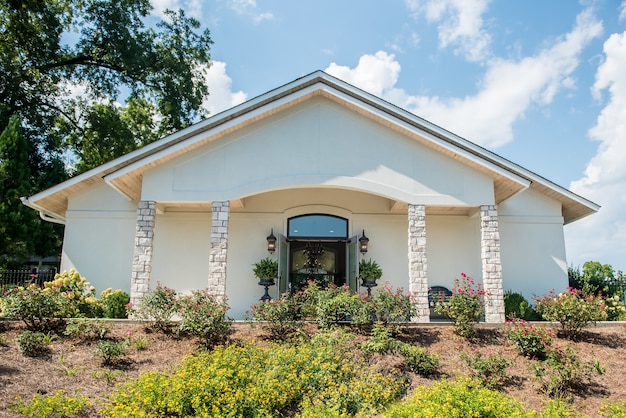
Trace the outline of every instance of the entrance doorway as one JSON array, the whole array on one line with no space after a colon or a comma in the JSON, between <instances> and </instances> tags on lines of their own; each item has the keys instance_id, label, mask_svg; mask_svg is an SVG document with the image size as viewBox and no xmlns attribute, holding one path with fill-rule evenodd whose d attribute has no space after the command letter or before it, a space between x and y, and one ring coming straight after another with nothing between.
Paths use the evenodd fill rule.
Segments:
<instances>
[{"instance_id":1,"label":"entrance doorway","mask_svg":"<svg viewBox=\"0 0 626 418\"><path fill-rule=\"evenodd\" d=\"M309 280L313 280L322 287L326 287L332 284L339 286L346 284L350 286L353 290L357 290L357 238L348 238L348 220L337 216L325 214L307 214L288 219L287 236L280 239L279 246L279 293L289 290L294 291L304 288Z\"/></svg>"}]
</instances>

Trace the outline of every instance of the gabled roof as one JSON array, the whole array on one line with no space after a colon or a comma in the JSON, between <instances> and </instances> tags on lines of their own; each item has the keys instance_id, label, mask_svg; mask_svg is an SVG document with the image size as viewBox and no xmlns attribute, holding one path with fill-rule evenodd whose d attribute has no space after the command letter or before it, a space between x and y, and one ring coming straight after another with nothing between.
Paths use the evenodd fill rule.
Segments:
<instances>
[{"instance_id":1,"label":"gabled roof","mask_svg":"<svg viewBox=\"0 0 626 418\"><path fill-rule=\"evenodd\" d=\"M23 200L24 204L40 211L44 218L51 217L61 221L65 219L68 199L71 195L95 184L104 182L132 200L140 200L142 172L218 139L230 133L313 97L322 96L358 113L490 176L494 179L495 201L499 203L527 188L535 189L541 193L560 202L565 223L569 223L595 212L599 209L598 205L506 159L417 116L321 71L316 71L172 134L152 143Z\"/></svg>"}]
</instances>

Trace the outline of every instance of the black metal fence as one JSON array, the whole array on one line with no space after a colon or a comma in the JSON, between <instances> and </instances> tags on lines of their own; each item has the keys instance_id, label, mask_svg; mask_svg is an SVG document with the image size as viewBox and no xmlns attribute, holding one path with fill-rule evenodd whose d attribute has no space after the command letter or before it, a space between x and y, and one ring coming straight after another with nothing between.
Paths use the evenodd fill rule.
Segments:
<instances>
[{"instance_id":1,"label":"black metal fence","mask_svg":"<svg viewBox=\"0 0 626 418\"><path fill-rule=\"evenodd\" d=\"M0 271L0 291L4 292L4 291L14 287L35 284L42 286L44 282L53 280L56 273L55 270L34 272L30 270L7 270L3 271Z\"/></svg>"}]
</instances>

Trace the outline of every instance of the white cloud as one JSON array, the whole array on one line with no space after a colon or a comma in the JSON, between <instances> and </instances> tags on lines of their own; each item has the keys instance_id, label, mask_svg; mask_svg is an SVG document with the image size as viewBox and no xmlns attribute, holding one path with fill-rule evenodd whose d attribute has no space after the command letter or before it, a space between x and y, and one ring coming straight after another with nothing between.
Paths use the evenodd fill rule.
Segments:
<instances>
[{"instance_id":1,"label":"white cloud","mask_svg":"<svg viewBox=\"0 0 626 418\"><path fill-rule=\"evenodd\" d=\"M243 102L247 99L247 94L241 91L235 92L231 91L232 79L226 73L226 63L217 61L213 61L205 76L209 91L209 95L205 100L202 107L209 112L210 115L213 115Z\"/></svg>"},{"instance_id":2,"label":"white cloud","mask_svg":"<svg viewBox=\"0 0 626 418\"><path fill-rule=\"evenodd\" d=\"M367 91L377 96L384 96L387 91L391 90L396 83L401 69L400 65L395 59L395 55L387 53L383 51L379 51L373 55L362 55L357 66L353 70L346 66L342 66L332 63L328 66L325 72Z\"/></svg>"},{"instance_id":3,"label":"white cloud","mask_svg":"<svg viewBox=\"0 0 626 418\"><path fill-rule=\"evenodd\" d=\"M600 143L597 153L588 164L583 178L573 182L570 187L574 191L594 201L602 206L599 212L566 228L569 258L581 264L585 261L595 260L611 264L616 268L626 269L626 218L624 208L626 208L626 33L611 35L604 44L605 59L596 72L596 80L592 91L597 98L608 91L608 102L598 116L596 125L589 131L590 137Z\"/></svg>"},{"instance_id":4,"label":"white cloud","mask_svg":"<svg viewBox=\"0 0 626 418\"><path fill-rule=\"evenodd\" d=\"M198 19L202 17L202 7L201 0L151 0L151 2L153 9L152 13L161 17L161 18L165 17L164 10L174 10L183 9L186 15Z\"/></svg>"},{"instance_id":5,"label":"white cloud","mask_svg":"<svg viewBox=\"0 0 626 418\"><path fill-rule=\"evenodd\" d=\"M621 21L626 20L626 0L623 0L619 8L620 11L619 16L619 20Z\"/></svg>"},{"instance_id":6,"label":"white cloud","mask_svg":"<svg viewBox=\"0 0 626 418\"><path fill-rule=\"evenodd\" d=\"M258 24L266 20L272 20L274 17L273 13L267 12L257 13L256 9L257 5L256 0L231 0L227 3L229 8L237 14L241 15L250 16L254 24Z\"/></svg>"},{"instance_id":7,"label":"white cloud","mask_svg":"<svg viewBox=\"0 0 626 418\"><path fill-rule=\"evenodd\" d=\"M411 96L405 91L395 87L401 68L394 55L381 51L373 55L363 55L354 69L332 63L326 71L373 94L385 99L472 141L488 147L501 146L513 139L512 124L522 116L531 103L546 104L551 102L554 96L560 89L572 87L573 81L571 75L579 63L579 55L586 44L601 33L602 25L587 11L579 15L574 29L560 40L533 56L516 61L493 59L488 63L486 73L479 85L479 91L474 95L461 98L446 98L423 96Z\"/></svg>"},{"instance_id":8,"label":"white cloud","mask_svg":"<svg viewBox=\"0 0 626 418\"><path fill-rule=\"evenodd\" d=\"M406 0L407 7L416 15L424 15L429 22L439 22L438 29L439 44L441 48L454 47L454 52L459 55L463 55L468 61L477 62L483 61L490 56L491 36L483 27L484 23L482 16L488 8L489 0Z\"/></svg>"}]
</instances>

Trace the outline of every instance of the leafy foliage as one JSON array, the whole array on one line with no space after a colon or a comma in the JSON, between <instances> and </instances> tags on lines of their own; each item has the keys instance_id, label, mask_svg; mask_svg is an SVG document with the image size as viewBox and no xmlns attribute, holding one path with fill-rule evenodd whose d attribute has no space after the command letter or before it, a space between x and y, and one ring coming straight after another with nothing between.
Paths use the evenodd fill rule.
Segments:
<instances>
[{"instance_id":1,"label":"leafy foliage","mask_svg":"<svg viewBox=\"0 0 626 418\"><path fill-rule=\"evenodd\" d=\"M283 340L297 332L303 326L301 304L299 304L296 297L287 292L280 296L280 298L275 300L262 301L252 306L251 311L248 315L248 319L256 321L264 321L263 327L267 330L274 339Z\"/></svg>"},{"instance_id":2,"label":"leafy foliage","mask_svg":"<svg viewBox=\"0 0 626 418\"><path fill-rule=\"evenodd\" d=\"M459 335L466 338L471 338L476 334L476 330L475 326L478 322L480 317L484 314L484 295L487 293L482 288L481 284L476 282L464 273L461 273L461 279L455 279L452 294L447 301L437 303L435 307L436 312L445 315L454 322L455 332Z\"/></svg>"},{"instance_id":3,"label":"leafy foliage","mask_svg":"<svg viewBox=\"0 0 626 418\"><path fill-rule=\"evenodd\" d=\"M473 353L462 352L461 357L472 372L472 377L479 382L485 387L491 389L496 389L502 387L508 381L509 377L507 369L511 362L511 359L496 353L490 354L486 357L477 351Z\"/></svg>"},{"instance_id":4,"label":"leafy foliage","mask_svg":"<svg viewBox=\"0 0 626 418\"><path fill-rule=\"evenodd\" d=\"M64 334L68 336L85 340L93 340L104 339L111 330L111 327L102 320L93 320L85 318L73 318L68 321L65 329Z\"/></svg>"},{"instance_id":5,"label":"leafy foliage","mask_svg":"<svg viewBox=\"0 0 626 418\"><path fill-rule=\"evenodd\" d=\"M225 342L231 331L231 327L232 319L228 318L226 314L228 306L225 300L219 301L206 290L194 290L191 295L180 296L177 302L178 312L180 319L178 326L178 331L184 334L192 335L201 338L205 347L210 348L218 344Z\"/></svg>"},{"instance_id":6,"label":"leafy foliage","mask_svg":"<svg viewBox=\"0 0 626 418\"><path fill-rule=\"evenodd\" d=\"M540 319L539 315L535 311L529 302L522 294L509 290L504 293L505 317L509 319L521 319L530 321Z\"/></svg>"},{"instance_id":7,"label":"leafy foliage","mask_svg":"<svg viewBox=\"0 0 626 418\"><path fill-rule=\"evenodd\" d=\"M202 115L201 105L208 92L204 76L209 65L211 41L209 31L201 29L198 21L180 12L167 12L165 19L153 27L145 26L152 6L148 0L96 0L22 1L0 0L0 134L0 163L0 226L3 237L9 237L0 244L0 254L8 256L0 264L19 263L20 259L32 255L46 256L59 254L63 226L40 221L36 212L21 205L19 196L27 196L65 180L68 175L64 165L68 155L75 156L74 172L82 172L190 124ZM118 107L122 90L128 98L125 106Z\"/></svg>"},{"instance_id":8,"label":"leafy foliage","mask_svg":"<svg viewBox=\"0 0 626 418\"><path fill-rule=\"evenodd\" d=\"M70 317L75 311L70 299L64 296L58 287L50 287L42 289L33 284L27 287L19 287L10 290L6 293L2 307L2 316L23 321L29 331L53 331L64 327L66 322L65 318Z\"/></svg>"},{"instance_id":9,"label":"leafy foliage","mask_svg":"<svg viewBox=\"0 0 626 418\"><path fill-rule=\"evenodd\" d=\"M103 340L98 341L95 347L94 352L97 357L101 359L104 366L111 366L118 362L121 357L125 355L125 353L127 346L125 341L121 342L110 340Z\"/></svg>"},{"instance_id":10,"label":"leafy foliage","mask_svg":"<svg viewBox=\"0 0 626 418\"><path fill-rule=\"evenodd\" d=\"M560 323L562 332L566 338L572 339L576 338L584 327L591 323L607 319L607 307L602 297L587 293L571 287L565 291L557 295L554 291L535 299L537 312L546 320Z\"/></svg>"},{"instance_id":11,"label":"leafy foliage","mask_svg":"<svg viewBox=\"0 0 626 418\"><path fill-rule=\"evenodd\" d=\"M410 321L415 311L415 307L410 295L401 288L394 289L387 283L384 287L375 292L367 303L368 307L376 321L386 325L396 322Z\"/></svg>"},{"instance_id":12,"label":"leafy foliage","mask_svg":"<svg viewBox=\"0 0 626 418\"><path fill-rule=\"evenodd\" d=\"M56 418L74 417L91 407L91 403L86 396L80 396L70 397L65 390L59 390L51 395L36 394L28 401L23 401L21 397L17 397L11 406L11 410L20 414L25 417Z\"/></svg>"},{"instance_id":13,"label":"leafy foliage","mask_svg":"<svg viewBox=\"0 0 626 418\"><path fill-rule=\"evenodd\" d=\"M556 398L565 398L572 393L581 391L592 382L593 366L579 358L575 350L570 345L561 350L549 350L546 360L538 363L535 367L536 378L541 382L542 390L551 397Z\"/></svg>"},{"instance_id":14,"label":"leafy foliage","mask_svg":"<svg viewBox=\"0 0 626 418\"><path fill-rule=\"evenodd\" d=\"M522 403L500 392L484 387L480 382L470 379L464 380L460 379L456 381L443 380L428 387L420 387L404 402L395 404L384 413L382 417L405 418L412 418L485 417L502 418L536 416L527 412Z\"/></svg>"},{"instance_id":15,"label":"leafy foliage","mask_svg":"<svg viewBox=\"0 0 626 418\"><path fill-rule=\"evenodd\" d=\"M521 355L531 358L538 359L542 359L546 356L548 347L551 345L553 334L552 329L541 326L535 326L523 320L519 319L508 322L506 333L508 337L517 347Z\"/></svg>"},{"instance_id":16,"label":"leafy foliage","mask_svg":"<svg viewBox=\"0 0 626 418\"><path fill-rule=\"evenodd\" d=\"M18 335L17 344L19 350L23 355L31 357L36 357L49 351L48 346L51 340L51 337L41 332L34 332L27 330Z\"/></svg>"},{"instance_id":17,"label":"leafy foliage","mask_svg":"<svg viewBox=\"0 0 626 418\"><path fill-rule=\"evenodd\" d=\"M343 416L364 415L375 415L381 407L402 394L406 388L406 381L397 373L384 374L349 355L348 348L331 344L317 344L312 342L299 345L271 345L267 347L233 345L218 347L212 352L189 357L170 375L152 372L143 375L137 380L123 385L111 396L111 403L101 411L104 416L247 416L251 417L272 416L281 416L302 408L308 411L324 408L335 410Z\"/></svg>"},{"instance_id":18,"label":"leafy foliage","mask_svg":"<svg viewBox=\"0 0 626 418\"><path fill-rule=\"evenodd\" d=\"M176 292L172 289L157 283L156 288L144 296L139 305L132 308L132 314L134 318L141 320L150 321L155 328L161 331L169 332L173 325L173 319L178 309Z\"/></svg>"},{"instance_id":19,"label":"leafy foliage","mask_svg":"<svg viewBox=\"0 0 626 418\"><path fill-rule=\"evenodd\" d=\"M110 287L101 292L99 299L99 301L102 311L102 316L106 318L116 318L118 319L127 318L127 307L130 302L130 295L127 293L119 289L112 290Z\"/></svg>"},{"instance_id":20,"label":"leafy foliage","mask_svg":"<svg viewBox=\"0 0 626 418\"><path fill-rule=\"evenodd\" d=\"M256 277L260 279L268 279L275 280L278 276L278 262L268 257L262 259L255 263L253 268L253 272Z\"/></svg>"}]
</instances>

